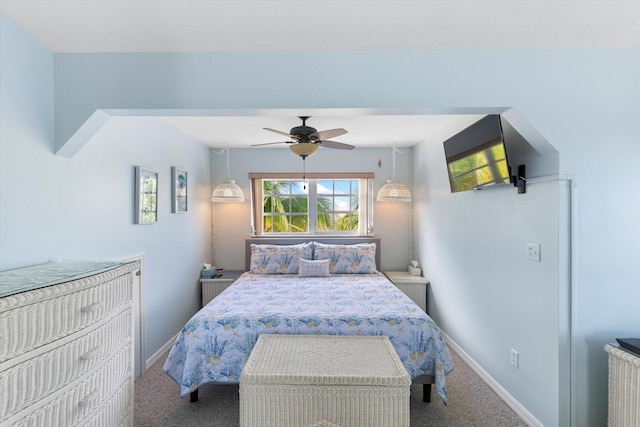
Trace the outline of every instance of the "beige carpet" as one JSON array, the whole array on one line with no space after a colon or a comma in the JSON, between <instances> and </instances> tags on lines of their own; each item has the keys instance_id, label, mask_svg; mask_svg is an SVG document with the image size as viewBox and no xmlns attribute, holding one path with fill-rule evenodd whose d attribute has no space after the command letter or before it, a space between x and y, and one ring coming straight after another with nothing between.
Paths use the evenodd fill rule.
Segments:
<instances>
[{"instance_id":1,"label":"beige carpet","mask_svg":"<svg viewBox=\"0 0 640 427\"><path fill-rule=\"evenodd\" d=\"M180 398L178 386L161 370L166 356L155 364L140 378L135 382L135 426L157 426L178 427L201 426L232 427L238 426L239 399L237 385L206 385L199 389L199 402L191 403L188 397ZM452 426L523 427L527 425L452 351L454 371L447 376L448 407L444 405L438 396L433 391L431 404L422 402L422 386L413 386L410 407L411 426Z\"/></svg>"}]
</instances>

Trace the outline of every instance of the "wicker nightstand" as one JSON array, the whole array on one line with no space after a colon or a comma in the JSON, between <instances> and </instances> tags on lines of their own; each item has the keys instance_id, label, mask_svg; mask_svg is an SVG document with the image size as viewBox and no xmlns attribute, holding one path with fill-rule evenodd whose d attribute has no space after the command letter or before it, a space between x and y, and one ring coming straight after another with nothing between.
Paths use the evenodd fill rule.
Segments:
<instances>
[{"instance_id":1,"label":"wicker nightstand","mask_svg":"<svg viewBox=\"0 0 640 427\"><path fill-rule=\"evenodd\" d=\"M202 307L203 307L235 281L243 272L238 270L221 271L222 276L214 278L202 278L200 279L202 290Z\"/></svg>"},{"instance_id":2,"label":"wicker nightstand","mask_svg":"<svg viewBox=\"0 0 640 427\"><path fill-rule=\"evenodd\" d=\"M386 271L384 273L394 285L404 292L408 296L424 311L427 312L427 287L429 283L424 277L411 275L408 271Z\"/></svg>"}]
</instances>

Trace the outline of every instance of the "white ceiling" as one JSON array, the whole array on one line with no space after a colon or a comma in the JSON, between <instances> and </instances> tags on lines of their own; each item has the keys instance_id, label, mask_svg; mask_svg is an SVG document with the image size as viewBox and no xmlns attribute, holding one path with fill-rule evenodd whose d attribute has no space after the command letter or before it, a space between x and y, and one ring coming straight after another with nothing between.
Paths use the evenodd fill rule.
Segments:
<instances>
[{"instance_id":1,"label":"white ceiling","mask_svg":"<svg viewBox=\"0 0 640 427\"><path fill-rule=\"evenodd\" d=\"M440 142L480 119L483 115L431 115L367 114L345 110L341 115L329 114L321 110L305 110L304 114L317 114L308 119L306 124L320 131L337 128L345 128L348 133L332 140L360 147L390 147L393 143L399 147L412 146L426 139L432 138ZM271 112L266 116L218 117L165 117L165 119L196 139L212 147L247 147L251 145L283 141L287 141L287 137L261 129L265 127L287 132L293 127L301 125L301 121L296 116L299 112L288 112L278 111L278 116ZM279 148L287 145L268 145L262 148Z\"/></svg>"},{"instance_id":2,"label":"white ceiling","mask_svg":"<svg viewBox=\"0 0 640 427\"><path fill-rule=\"evenodd\" d=\"M8 15L49 49L55 52L166 52L332 50L516 48L640 47L640 2L636 0L619 1L539 0L213 0L0 0L0 10Z\"/></svg>"},{"instance_id":3,"label":"white ceiling","mask_svg":"<svg viewBox=\"0 0 640 427\"><path fill-rule=\"evenodd\" d=\"M520 0L161 0L0 0L0 9L52 52L202 52L247 51L351 50L526 48L585 48L640 47L640 1ZM172 117L166 119L207 145L239 147L281 140L278 135L263 131L262 126L286 131L300 123L295 116L311 115L308 125L320 130L342 127L350 132L334 140L360 146L412 145L426 139L452 135L481 116L368 114L358 111L334 112L308 110L304 111L282 111L238 117Z\"/></svg>"}]
</instances>

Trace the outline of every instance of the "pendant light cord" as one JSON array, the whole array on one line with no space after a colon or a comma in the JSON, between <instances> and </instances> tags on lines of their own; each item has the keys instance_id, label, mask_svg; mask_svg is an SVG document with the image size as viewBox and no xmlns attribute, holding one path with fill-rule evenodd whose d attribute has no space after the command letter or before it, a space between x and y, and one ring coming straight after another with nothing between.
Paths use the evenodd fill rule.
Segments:
<instances>
[{"instance_id":1,"label":"pendant light cord","mask_svg":"<svg viewBox=\"0 0 640 427\"><path fill-rule=\"evenodd\" d=\"M212 265L214 265L217 257L216 236L217 238L216 219L216 210L215 203L211 202L211 257ZM215 151L212 148L210 158L211 187L213 187L215 180Z\"/></svg>"},{"instance_id":2,"label":"pendant light cord","mask_svg":"<svg viewBox=\"0 0 640 427\"><path fill-rule=\"evenodd\" d=\"M226 179L230 179L231 176L230 171L230 150L228 145L227 147L222 149L218 151L214 151L215 156L216 155L221 155L226 153L226 158L227 174Z\"/></svg>"},{"instance_id":3,"label":"pendant light cord","mask_svg":"<svg viewBox=\"0 0 640 427\"><path fill-rule=\"evenodd\" d=\"M404 154L410 152L409 167L410 186L413 187L413 150L408 149L406 150L401 150L397 148L395 142L392 146L392 180L397 180L396 171L396 153ZM408 232L409 236L408 240L408 244L409 260L412 260L414 255L413 246L413 203L411 199L408 215L408 226L409 224Z\"/></svg>"},{"instance_id":4,"label":"pendant light cord","mask_svg":"<svg viewBox=\"0 0 640 427\"><path fill-rule=\"evenodd\" d=\"M397 149L394 142L392 149L392 179L396 179L397 178L396 173L396 153Z\"/></svg>"},{"instance_id":5,"label":"pendant light cord","mask_svg":"<svg viewBox=\"0 0 640 427\"><path fill-rule=\"evenodd\" d=\"M396 170L396 153L403 154L407 153L410 150L402 150L398 148L397 148L395 143L393 143L392 148L392 179L397 179Z\"/></svg>"}]
</instances>

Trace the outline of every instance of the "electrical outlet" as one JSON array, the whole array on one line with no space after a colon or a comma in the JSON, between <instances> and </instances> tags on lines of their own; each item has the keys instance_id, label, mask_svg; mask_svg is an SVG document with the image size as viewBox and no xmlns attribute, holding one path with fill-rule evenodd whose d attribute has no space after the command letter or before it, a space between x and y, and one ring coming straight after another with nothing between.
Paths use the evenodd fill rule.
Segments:
<instances>
[{"instance_id":1,"label":"electrical outlet","mask_svg":"<svg viewBox=\"0 0 640 427\"><path fill-rule=\"evenodd\" d=\"M516 350L512 349L511 350L511 365L517 369L519 368L519 354Z\"/></svg>"},{"instance_id":2,"label":"electrical outlet","mask_svg":"<svg viewBox=\"0 0 640 427\"><path fill-rule=\"evenodd\" d=\"M527 243L526 250L527 250L526 254L526 258L533 261L540 262L540 244L538 243Z\"/></svg>"}]
</instances>

